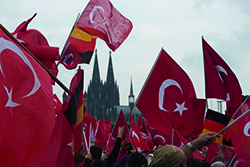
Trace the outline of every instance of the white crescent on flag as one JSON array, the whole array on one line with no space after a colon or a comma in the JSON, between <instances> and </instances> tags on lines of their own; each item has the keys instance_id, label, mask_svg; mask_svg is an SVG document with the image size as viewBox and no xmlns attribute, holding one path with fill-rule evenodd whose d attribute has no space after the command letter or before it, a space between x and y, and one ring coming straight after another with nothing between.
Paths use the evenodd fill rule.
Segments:
<instances>
[{"instance_id":1,"label":"white crescent on flag","mask_svg":"<svg viewBox=\"0 0 250 167\"><path fill-rule=\"evenodd\" d=\"M90 19L91 24L92 23L96 23L93 19L94 12L98 9L100 9L104 12L102 13L105 13L104 9L100 6L94 6L93 10L91 11L89 15ZM104 14L103 16L102 14L103 18L103 23L102 24L108 23L105 21L105 19Z\"/></svg>"},{"instance_id":2,"label":"white crescent on flag","mask_svg":"<svg viewBox=\"0 0 250 167\"><path fill-rule=\"evenodd\" d=\"M34 85L32 89L27 95L26 95L22 97L27 97L32 95L33 94L39 89L41 85L39 80L34 69L29 61L22 51L12 42L1 37L0 40L0 53L6 49L12 50L14 52L18 55L31 70L34 76ZM4 76L3 70L1 66L1 62L0 64L0 67L1 71L3 74Z\"/></svg>"},{"instance_id":3,"label":"white crescent on flag","mask_svg":"<svg viewBox=\"0 0 250 167\"><path fill-rule=\"evenodd\" d=\"M171 79L168 79L164 81L161 85L159 91L159 108L162 110L167 111L167 110L163 108L164 94L164 92L166 88L173 85L174 86L178 87L183 95L183 92L180 86L175 80Z\"/></svg>"}]
</instances>

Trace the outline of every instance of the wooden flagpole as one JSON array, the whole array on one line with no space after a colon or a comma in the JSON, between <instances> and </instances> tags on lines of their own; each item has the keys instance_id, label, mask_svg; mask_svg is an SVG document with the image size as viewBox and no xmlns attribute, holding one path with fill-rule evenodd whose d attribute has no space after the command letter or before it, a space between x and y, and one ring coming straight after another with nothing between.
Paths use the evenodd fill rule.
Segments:
<instances>
[{"instance_id":1,"label":"wooden flagpole","mask_svg":"<svg viewBox=\"0 0 250 167\"><path fill-rule=\"evenodd\" d=\"M5 34L12 40L21 47L27 52L42 66L48 73L51 77L65 92L69 93L69 91L67 87L56 77L37 59L31 52L16 39L0 22L0 27Z\"/></svg>"}]
</instances>

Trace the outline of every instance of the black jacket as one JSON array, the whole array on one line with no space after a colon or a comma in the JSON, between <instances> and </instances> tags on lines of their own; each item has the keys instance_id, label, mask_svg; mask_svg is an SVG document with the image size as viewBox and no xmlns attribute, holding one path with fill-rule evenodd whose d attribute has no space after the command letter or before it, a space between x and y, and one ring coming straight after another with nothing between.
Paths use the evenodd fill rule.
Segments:
<instances>
[{"instance_id":1,"label":"black jacket","mask_svg":"<svg viewBox=\"0 0 250 167\"><path fill-rule=\"evenodd\" d=\"M112 151L108 157L109 158L106 158L103 162L101 159L97 160L91 165L91 160L88 158L86 158L84 163L83 167L112 167L112 165L116 162L119 152L119 151L121 144L122 140L121 138L117 138L115 144L115 145Z\"/></svg>"}]
</instances>

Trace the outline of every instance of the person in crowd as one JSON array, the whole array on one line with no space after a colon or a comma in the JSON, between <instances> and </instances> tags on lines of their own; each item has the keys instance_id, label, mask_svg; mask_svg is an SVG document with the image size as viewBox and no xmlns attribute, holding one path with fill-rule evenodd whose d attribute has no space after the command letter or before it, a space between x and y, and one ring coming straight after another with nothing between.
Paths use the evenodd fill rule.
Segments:
<instances>
[{"instance_id":1,"label":"person in crowd","mask_svg":"<svg viewBox=\"0 0 250 167\"><path fill-rule=\"evenodd\" d=\"M180 149L180 148L177 147L172 145L168 145L160 146L155 150L153 156L152 161L149 167L164 167L162 166L171 167L186 167L186 157L189 157L196 149L211 145L215 140L215 133L204 133L204 134L200 136L196 139L190 142L186 145Z\"/></svg>"},{"instance_id":2,"label":"person in crowd","mask_svg":"<svg viewBox=\"0 0 250 167\"><path fill-rule=\"evenodd\" d=\"M85 147L82 146L81 149L76 152L75 152L74 156L74 160L75 166L76 167L85 160Z\"/></svg>"},{"instance_id":3,"label":"person in crowd","mask_svg":"<svg viewBox=\"0 0 250 167\"><path fill-rule=\"evenodd\" d=\"M226 167L224 163L220 161L217 161L212 164L211 163L211 167Z\"/></svg>"},{"instance_id":4,"label":"person in crowd","mask_svg":"<svg viewBox=\"0 0 250 167\"><path fill-rule=\"evenodd\" d=\"M199 159L192 157L188 157L190 158L187 158L186 166L189 167L201 167L201 163Z\"/></svg>"},{"instance_id":5,"label":"person in crowd","mask_svg":"<svg viewBox=\"0 0 250 167\"><path fill-rule=\"evenodd\" d=\"M213 158L212 159L210 163L210 164L214 164L212 163L219 161L224 163L226 167L228 164L228 162L225 156L223 155L219 155Z\"/></svg>"},{"instance_id":6,"label":"person in crowd","mask_svg":"<svg viewBox=\"0 0 250 167\"><path fill-rule=\"evenodd\" d=\"M137 152L133 152L128 158L127 162L126 167L147 167L148 165L148 163L146 157L141 153Z\"/></svg>"},{"instance_id":7,"label":"person in crowd","mask_svg":"<svg viewBox=\"0 0 250 167\"><path fill-rule=\"evenodd\" d=\"M85 157L85 161L83 167L110 167L116 162L118 155L120 147L122 140L122 136L124 132L124 127L119 127L118 131L118 135L116 140L115 145L112 151L109 156L105 160L101 160L102 150L100 146L98 146L94 145L90 147L90 153L88 153ZM93 163L91 166L91 162Z\"/></svg>"},{"instance_id":8,"label":"person in crowd","mask_svg":"<svg viewBox=\"0 0 250 167\"><path fill-rule=\"evenodd\" d=\"M201 167L211 167L211 164L209 163L205 160L204 159L201 163Z\"/></svg>"}]
</instances>

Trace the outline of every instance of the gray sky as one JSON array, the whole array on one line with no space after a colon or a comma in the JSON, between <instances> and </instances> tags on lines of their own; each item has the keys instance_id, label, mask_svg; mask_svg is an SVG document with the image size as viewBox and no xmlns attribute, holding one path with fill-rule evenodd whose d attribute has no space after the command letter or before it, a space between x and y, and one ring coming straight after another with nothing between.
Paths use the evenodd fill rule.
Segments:
<instances>
[{"instance_id":1,"label":"gray sky","mask_svg":"<svg viewBox=\"0 0 250 167\"><path fill-rule=\"evenodd\" d=\"M185 70L193 82L198 98L204 98L204 77L201 36L203 35L205 39L219 54L228 64L237 76L241 86L244 95L250 94L250 77L248 76L250 72L250 18L249 1L245 0L236 1L230 0L178 0L174 1L158 0L111 0L111 3L126 17L132 21L133 28L129 36L125 41L112 55L114 74L119 86L121 105L127 105L130 86L130 79L132 76L134 93L137 98L144 83L162 47L166 50L171 57ZM77 15L82 12L86 5L90 1L84 0L7 0L0 0L0 23L12 33L20 23L37 13L37 15L30 24L28 28L35 28L44 34L50 45L59 47L61 52ZM109 53L109 49L105 42L98 39L96 46L98 52L98 56L101 79L106 80ZM58 77L68 88L75 71L66 70L63 65L59 65L59 73ZM85 81L84 86L86 89L92 74L94 59L92 59L90 65L80 65L85 72ZM53 89L60 99L63 91L58 85L57 85ZM214 103L212 107L217 106Z\"/></svg>"}]
</instances>

